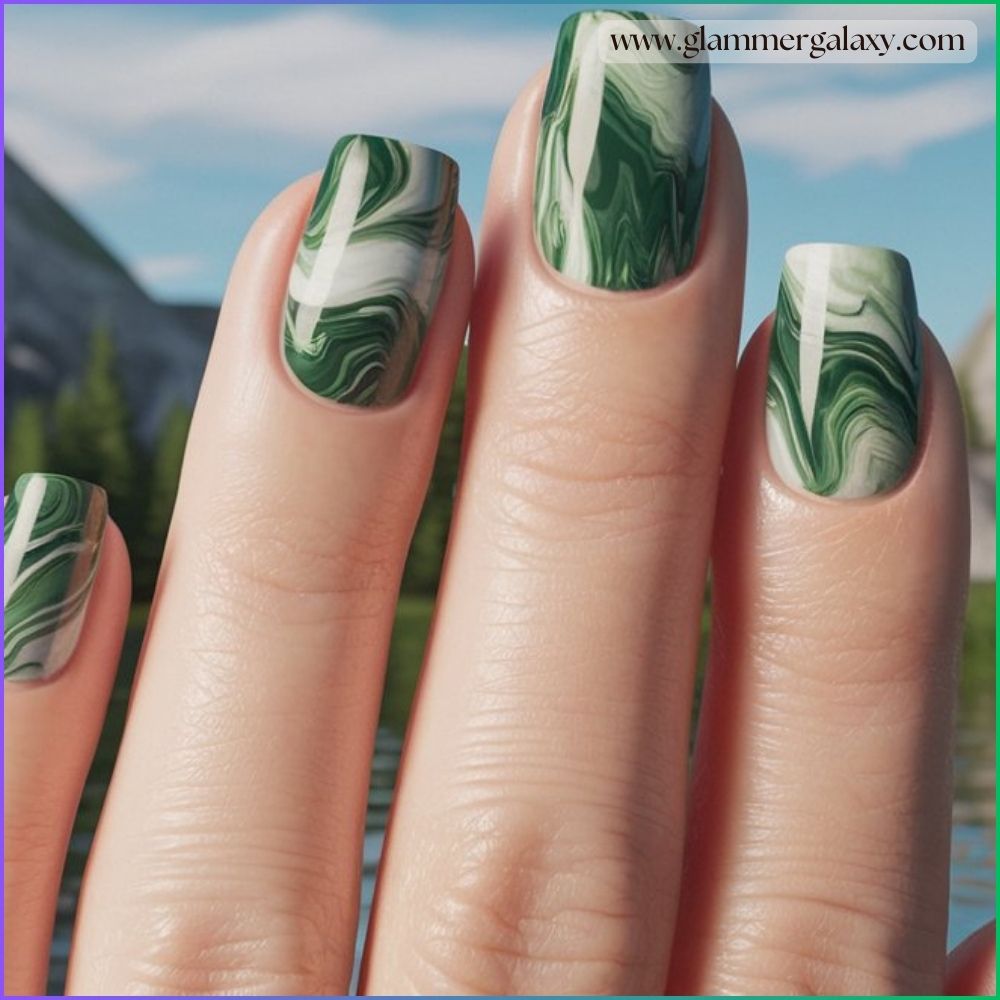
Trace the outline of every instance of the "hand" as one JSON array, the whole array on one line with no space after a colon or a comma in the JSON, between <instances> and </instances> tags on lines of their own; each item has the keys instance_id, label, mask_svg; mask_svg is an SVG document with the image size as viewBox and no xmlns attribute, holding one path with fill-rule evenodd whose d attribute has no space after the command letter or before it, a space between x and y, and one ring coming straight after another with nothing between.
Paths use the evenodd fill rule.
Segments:
<instances>
[{"instance_id":1,"label":"hand","mask_svg":"<svg viewBox=\"0 0 1000 1000\"><path fill-rule=\"evenodd\" d=\"M609 171L632 155L636 202L581 203L559 189L559 82L544 107L544 75L532 82L512 110L495 155L472 318L470 395L464 461L445 571L379 881L360 988L369 993L929 994L991 990L989 931L946 966L952 703L967 567L966 478L958 395L943 353L913 315L905 260L865 251L807 249L788 258L779 315L762 323L736 371L746 233L745 185L735 136L694 79L673 216L656 218L641 159L661 150L603 132L595 152ZM472 300L473 243L460 210L450 225L455 180L450 163L415 147L347 138L324 179L307 178L282 193L257 220L236 260L193 424L174 518L123 742L82 892L67 991L78 994L343 994L353 967L367 779L400 574L426 486ZM115 671L129 598L128 555L97 491L33 476L7 505L6 790L6 992L40 992L66 842ZM876 350L890 327L921 362L905 367L896 346L873 367L846 357L847 387L823 381L826 438L795 431L796 414L813 409L802 368L780 371L781 349L799 350L801 328L835 330L838 290L860 286L859 353ZM713 529L713 641L691 775L688 734L699 620ZM58 526L69 524L50 591L37 591L24 576ZM14 648L15 612L30 632L41 600L57 608L38 634ZM708 180L698 157L700 115L712 114ZM601 227L630 222L610 247ZM831 337L822 362L838 367Z\"/></svg>"}]
</instances>

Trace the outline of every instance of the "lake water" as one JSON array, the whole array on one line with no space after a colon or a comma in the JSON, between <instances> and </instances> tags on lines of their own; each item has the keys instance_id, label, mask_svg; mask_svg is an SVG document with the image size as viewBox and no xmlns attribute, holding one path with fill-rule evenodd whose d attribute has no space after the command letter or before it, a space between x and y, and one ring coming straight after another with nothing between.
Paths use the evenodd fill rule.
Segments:
<instances>
[{"instance_id":1,"label":"lake water","mask_svg":"<svg viewBox=\"0 0 1000 1000\"><path fill-rule=\"evenodd\" d=\"M963 692L956 752L956 799L954 809L951 904L949 940L953 944L994 915L995 771L995 702L992 689L980 684L976 690ZM400 735L383 728L378 733L370 790L365 841L362 898L362 930L367 916L401 749ZM61 993L69 947L70 932L81 875L91 838L90 832L77 832L73 838L58 909L57 926L52 955L50 993ZM104 780L97 780L87 785L81 811L82 825L91 829L104 794Z\"/></svg>"}]
</instances>

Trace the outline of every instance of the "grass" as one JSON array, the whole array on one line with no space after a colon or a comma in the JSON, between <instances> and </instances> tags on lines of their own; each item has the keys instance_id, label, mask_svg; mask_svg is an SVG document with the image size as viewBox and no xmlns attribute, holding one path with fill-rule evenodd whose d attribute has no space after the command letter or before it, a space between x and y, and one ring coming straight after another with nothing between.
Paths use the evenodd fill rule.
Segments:
<instances>
[{"instance_id":1,"label":"grass","mask_svg":"<svg viewBox=\"0 0 1000 1000\"><path fill-rule=\"evenodd\" d=\"M382 707L382 723L400 733L404 732L420 671L433 610L433 599L429 597L402 595L398 606L390 650Z\"/></svg>"},{"instance_id":2,"label":"grass","mask_svg":"<svg viewBox=\"0 0 1000 1000\"><path fill-rule=\"evenodd\" d=\"M995 630L996 598L996 582L984 583L975 583L971 585L966 615L962 659L962 675L963 691L969 686L980 688L985 684L991 688L994 684L996 665L996 634Z\"/></svg>"}]
</instances>

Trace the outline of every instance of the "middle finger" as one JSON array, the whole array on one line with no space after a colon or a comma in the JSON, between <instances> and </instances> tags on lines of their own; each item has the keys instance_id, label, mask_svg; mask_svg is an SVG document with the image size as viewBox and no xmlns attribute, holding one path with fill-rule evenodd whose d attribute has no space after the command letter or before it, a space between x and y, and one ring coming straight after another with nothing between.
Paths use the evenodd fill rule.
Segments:
<instances>
[{"instance_id":1,"label":"middle finger","mask_svg":"<svg viewBox=\"0 0 1000 1000\"><path fill-rule=\"evenodd\" d=\"M507 121L495 159L482 238L483 258L473 322L470 414L462 483L437 617L408 745L372 922L365 987L371 993L642 993L663 989L678 885L692 675L719 463L740 319L745 231L744 181L735 141L722 115L711 113L706 66L686 73L673 66L628 65L601 70L586 42L598 14L572 17L563 28L543 108L544 78L530 84ZM699 137L712 124L709 191L700 190Z\"/></svg>"}]
</instances>

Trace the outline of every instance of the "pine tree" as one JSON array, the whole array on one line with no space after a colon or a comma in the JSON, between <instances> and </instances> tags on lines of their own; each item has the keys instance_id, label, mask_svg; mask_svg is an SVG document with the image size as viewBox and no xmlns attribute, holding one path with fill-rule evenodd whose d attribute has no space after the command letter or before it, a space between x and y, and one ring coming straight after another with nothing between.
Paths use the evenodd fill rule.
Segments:
<instances>
[{"instance_id":1,"label":"pine tree","mask_svg":"<svg viewBox=\"0 0 1000 1000\"><path fill-rule=\"evenodd\" d=\"M93 334L89 357L78 387L67 387L61 391L55 403L53 426L53 457L59 472L98 483L106 489L112 501L118 499L127 506L135 486L136 452L132 437L130 416L116 367L115 349L110 330L101 326Z\"/></svg>"},{"instance_id":2,"label":"pine tree","mask_svg":"<svg viewBox=\"0 0 1000 1000\"><path fill-rule=\"evenodd\" d=\"M9 493L16 479L23 473L47 471L48 451L46 444L45 414L42 405L36 401L23 401L14 410L7 431L5 450L5 492Z\"/></svg>"},{"instance_id":3,"label":"pine tree","mask_svg":"<svg viewBox=\"0 0 1000 1000\"><path fill-rule=\"evenodd\" d=\"M101 485L108 493L110 511L132 550L137 545L142 526L146 477L142 475L144 460L134 438L131 417L117 369L116 352L110 331L105 327L98 327L92 337L89 354L78 384L64 386L55 400L51 425L50 448L50 470Z\"/></svg>"},{"instance_id":4,"label":"pine tree","mask_svg":"<svg viewBox=\"0 0 1000 1000\"><path fill-rule=\"evenodd\" d=\"M81 407L79 401L79 391L74 385L66 384L59 390L53 405L50 442L53 471L66 475L72 475L93 481L94 470L86 467L84 453L86 449L78 420Z\"/></svg>"}]
</instances>

